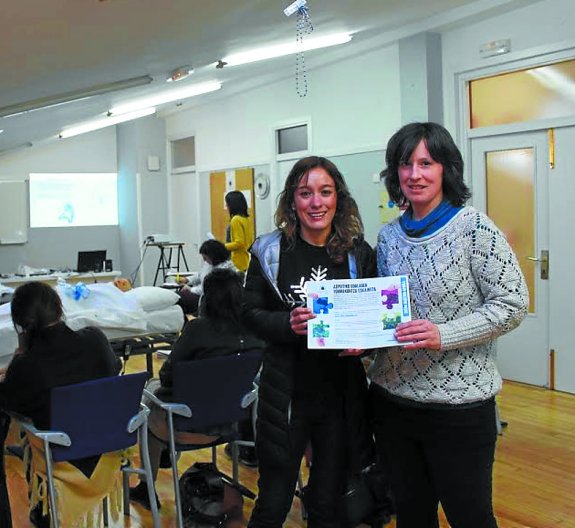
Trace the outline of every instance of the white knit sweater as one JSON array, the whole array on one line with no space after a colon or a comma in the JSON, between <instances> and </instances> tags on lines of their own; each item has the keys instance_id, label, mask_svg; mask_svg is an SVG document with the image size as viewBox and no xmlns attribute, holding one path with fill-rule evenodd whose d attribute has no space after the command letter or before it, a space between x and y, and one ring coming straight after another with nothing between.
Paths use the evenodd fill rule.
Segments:
<instances>
[{"instance_id":1,"label":"white knit sweater","mask_svg":"<svg viewBox=\"0 0 575 528\"><path fill-rule=\"evenodd\" d=\"M410 291L413 319L427 319L438 325L441 338L441 350L389 348L380 350L369 373L370 379L394 395L414 401L458 405L489 399L499 391L502 382L495 363L495 339L516 327L526 315L529 301L527 287L516 258L504 236L487 216L471 207L465 207L441 229L429 236L420 238L410 238L402 230L397 220L383 227L379 234L377 247L379 276L408 275L410 280Z\"/></svg>"}]
</instances>

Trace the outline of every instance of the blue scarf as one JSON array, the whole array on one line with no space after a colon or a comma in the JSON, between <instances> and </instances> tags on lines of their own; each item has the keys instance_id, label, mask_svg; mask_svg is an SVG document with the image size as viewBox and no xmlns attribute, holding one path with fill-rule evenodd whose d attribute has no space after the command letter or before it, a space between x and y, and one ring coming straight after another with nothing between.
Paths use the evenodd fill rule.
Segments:
<instances>
[{"instance_id":1,"label":"blue scarf","mask_svg":"<svg viewBox=\"0 0 575 528\"><path fill-rule=\"evenodd\" d=\"M401 215L399 221L402 229L409 237L418 238L432 234L442 227L456 215L462 208L453 206L448 200L444 199L439 205L423 218L419 220L413 219L413 210L411 206Z\"/></svg>"}]
</instances>

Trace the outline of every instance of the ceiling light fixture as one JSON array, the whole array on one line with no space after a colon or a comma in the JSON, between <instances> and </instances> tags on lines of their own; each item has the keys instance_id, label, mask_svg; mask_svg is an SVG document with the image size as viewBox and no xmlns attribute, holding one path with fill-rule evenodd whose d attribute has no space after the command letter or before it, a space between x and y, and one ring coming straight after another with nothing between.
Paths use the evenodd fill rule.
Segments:
<instances>
[{"instance_id":1,"label":"ceiling light fixture","mask_svg":"<svg viewBox=\"0 0 575 528\"><path fill-rule=\"evenodd\" d=\"M0 108L0 118L15 116L32 111L49 108L58 105L77 101L91 97L121 90L145 85L151 83L153 78L147 74L143 76L107 83L96 85L86 89L78 90L64 93L59 95L43 97L38 99L7 106Z\"/></svg>"},{"instance_id":2,"label":"ceiling light fixture","mask_svg":"<svg viewBox=\"0 0 575 528\"><path fill-rule=\"evenodd\" d=\"M293 42L286 44L271 46L250 51L231 55L223 58L215 64L218 69L224 66L234 66L297 53L346 43L352 39L352 35L342 33L313 38L306 39L303 43Z\"/></svg>"},{"instance_id":3,"label":"ceiling light fixture","mask_svg":"<svg viewBox=\"0 0 575 528\"><path fill-rule=\"evenodd\" d=\"M3 156L8 154L12 154L29 148L33 147L33 143L31 142L27 142L4 150L0 150L0 156Z\"/></svg>"},{"instance_id":4,"label":"ceiling light fixture","mask_svg":"<svg viewBox=\"0 0 575 528\"><path fill-rule=\"evenodd\" d=\"M194 71L193 66L183 66L176 69L170 74L166 80L166 82L175 82L183 80L190 76Z\"/></svg>"},{"instance_id":5,"label":"ceiling light fixture","mask_svg":"<svg viewBox=\"0 0 575 528\"><path fill-rule=\"evenodd\" d=\"M154 108L147 108L137 111L115 116L108 116L104 118L80 124L76 126L63 130L58 136L60 138L67 138L104 128L110 126L144 117L155 113L156 109Z\"/></svg>"},{"instance_id":6,"label":"ceiling light fixture","mask_svg":"<svg viewBox=\"0 0 575 528\"><path fill-rule=\"evenodd\" d=\"M222 87L220 81L211 81L203 83L196 84L164 91L151 96L138 99L112 107L109 112L112 115L116 115L134 111L139 109L146 108L184 99L203 94L218 90Z\"/></svg>"}]
</instances>

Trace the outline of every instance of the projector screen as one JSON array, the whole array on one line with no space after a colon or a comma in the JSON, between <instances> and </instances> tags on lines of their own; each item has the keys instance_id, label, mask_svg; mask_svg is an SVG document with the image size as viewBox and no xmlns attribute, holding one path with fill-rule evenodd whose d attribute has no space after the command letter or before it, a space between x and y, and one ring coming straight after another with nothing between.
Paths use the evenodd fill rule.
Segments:
<instances>
[{"instance_id":1,"label":"projector screen","mask_svg":"<svg viewBox=\"0 0 575 528\"><path fill-rule=\"evenodd\" d=\"M31 173L29 179L30 228L49 227L101 226L118 224L117 173Z\"/></svg>"}]
</instances>

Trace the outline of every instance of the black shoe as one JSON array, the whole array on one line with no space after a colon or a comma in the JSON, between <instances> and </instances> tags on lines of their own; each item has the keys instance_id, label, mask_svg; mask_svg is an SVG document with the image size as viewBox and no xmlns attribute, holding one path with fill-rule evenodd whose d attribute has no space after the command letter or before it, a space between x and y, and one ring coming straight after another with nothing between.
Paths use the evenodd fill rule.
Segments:
<instances>
[{"instance_id":1,"label":"black shoe","mask_svg":"<svg viewBox=\"0 0 575 528\"><path fill-rule=\"evenodd\" d=\"M45 516L42 513L42 504L39 504L33 508L30 512L29 517L30 522L34 527L39 528L50 528L51 520L49 515Z\"/></svg>"},{"instance_id":2,"label":"black shoe","mask_svg":"<svg viewBox=\"0 0 575 528\"><path fill-rule=\"evenodd\" d=\"M172 464L170 455L170 451L167 449L163 449L161 452L159 467L162 468L171 468Z\"/></svg>"},{"instance_id":3,"label":"black shoe","mask_svg":"<svg viewBox=\"0 0 575 528\"><path fill-rule=\"evenodd\" d=\"M149 499L146 483L141 482L135 487L129 489L129 496L130 500L139 504L147 510L151 510L151 505ZM158 510L162 507L156 492L156 498L157 506Z\"/></svg>"},{"instance_id":4,"label":"black shoe","mask_svg":"<svg viewBox=\"0 0 575 528\"><path fill-rule=\"evenodd\" d=\"M239 446L239 453L238 462L242 465L249 468L254 468L258 467L258 462L257 457L255 453L255 448L247 446ZM232 444L228 443L224 449L225 454L232 460Z\"/></svg>"}]
</instances>

